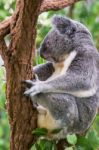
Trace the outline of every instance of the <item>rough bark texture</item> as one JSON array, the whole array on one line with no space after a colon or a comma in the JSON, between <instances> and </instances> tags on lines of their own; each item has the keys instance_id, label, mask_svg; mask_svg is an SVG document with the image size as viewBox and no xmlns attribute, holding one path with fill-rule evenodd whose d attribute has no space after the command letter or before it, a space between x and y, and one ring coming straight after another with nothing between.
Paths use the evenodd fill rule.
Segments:
<instances>
[{"instance_id":1,"label":"rough bark texture","mask_svg":"<svg viewBox=\"0 0 99 150\"><path fill-rule=\"evenodd\" d=\"M68 17L69 17L73 19L74 15L73 17L74 14L73 14L75 6L75 4L74 4L69 7L68 15L67 13Z\"/></svg>"},{"instance_id":2,"label":"rough bark texture","mask_svg":"<svg viewBox=\"0 0 99 150\"><path fill-rule=\"evenodd\" d=\"M10 128L11 128L10 149L13 150L29 150L35 139L32 134L33 129L37 127L36 126L37 113L35 109L33 109L33 106L29 98L28 98L23 95L24 87L23 85L22 87L21 81L33 78L32 65L33 54L35 49L36 27L37 19L39 14L42 12L49 10L55 10L60 9L71 4L72 4L78 0L70 0L72 1L66 0L63 1L59 0L18 0L17 4L16 5L16 10L13 16L6 20L1 23L0 24L0 54L1 54L5 64L6 69L7 83L7 108L9 116ZM8 48L3 38L6 35L10 33L11 35L11 40L10 45ZM63 148L62 140L58 145L58 149L62 150Z\"/></svg>"},{"instance_id":3,"label":"rough bark texture","mask_svg":"<svg viewBox=\"0 0 99 150\"><path fill-rule=\"evenodd\" d=\"M36 111L34 110L30 100L24 96L23 95L23 90L24 90L22 86L21 81L26 79L33 78L32 68L31 63L32 65L32 57L34 49L36 32L35 28L37 20L39 9L42 1L36 0L38 1L32 0L20 0L19 2L18 0L16 11L12 19L10 33L11 31L11 41L9 49L7 51L7 56L5 67L6 65L6 69L7 75L6 73L7 79L7 108L9 116L11 130L11 134L10 149L13 150L25 150L29 149L33 141L33 138L32 131L36 126Z\"/></svg>"},{"instance_id":4,"label":"rough bark texture","mask_svg":"<svg viewBox=\"0 0 99 150\"><path fill-rule=\"evenodd\" d=\"M78 1L81 1L79 0L44 0L42 4L40 9L40 13L43 12L51 10L58 10L64 8L73 4Z\"/></svg>"},{"instance_id":5,"label":"rough bark texture","mask_svg":"<svg viewBox=\"0 0 99 150\"><path fill-rule=\"evenodd\" d=\"M9 17L9 19L7 19L4 21L0 23L0 38L8 34L9 34L10 30L10 26L11 18L13 17Z\"/></svg>"}]
</instances>

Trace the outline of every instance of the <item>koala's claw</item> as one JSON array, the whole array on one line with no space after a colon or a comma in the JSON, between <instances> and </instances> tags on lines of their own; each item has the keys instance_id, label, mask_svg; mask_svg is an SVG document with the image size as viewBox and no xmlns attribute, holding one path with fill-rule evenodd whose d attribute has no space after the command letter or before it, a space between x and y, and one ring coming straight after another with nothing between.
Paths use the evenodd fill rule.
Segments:
<instances>
[{"instance_id":1,"label":"koala's claw","mask_svg":"<svg viewBox=\"0 0 99 150\"><path fill-rule=\"evenodd\" d=\"M40 84L39 86L40 83L29 81L29 82L33 85L29 88L28 87L24 93L24 95L29 96L31 97L32 95L32 97L39 93L40 93L39 88ZM31 83L31 82L32 82L33 83Z\"/></svg>"},{"instance_id":2,"label":"koala's claw","mask_svg":"<svg viewBox=\"0 0 99 150\"><path fill-rule=\"evenodd\" d=\"M22 81L22 84L26 85L25 86L25 87L30 88L33 86L33 81L29 80L24 80L26 81Z\"/></svg>"},{"instance_id":3,"label":"koala's claw","mask_svg":"<svg viewBox=\"0 0 99 150\"><path fill-rule=\"evenodd\" d=\"M39 78L37 74L35 74L35 77L36 81L39 81Z\"/></svg>"},{"instance_id":4,"label":"koala's claw","mask_svg":"<svg viewBox=\"0 0 99 150\"><path fill-rule=\"evenodd\" d=\"M28 92L27 94L27 89L23 94L26 96L29 96Z\"/></svg>"},{"instance_id":5,"label":"koala's claw","mask_svg":"<svg viewBox=\"0 0 99 150\"><path fill-rule=\"evenodd\" d=\"M26 83L27 85L30 84L28 85L33 85L33 81L29 80L25 80L24 83Z\"/></svg>"},{"instance_id":6,"label":"koala's claw","mask_svg":"<svg viewBox=\"0 0 99 150\"><path fill-rule=\"evenodd\" d=\"M34 87L33 87L29 89L27 89L24 93L24 95L27 96L34 97L37 93L38 95L39 91L35 91Z\"/></svg>"},{"instance_id":7,"label":"koala's claw","mask_svg":"<svg viewBox=\"0 0 99 150\"><path fill-rule=\"evenodd\" d=\"M26 90L24 93L24 95L29 96L32 92L33 91L32 88L31 86L31 88Z\"/></svg>"},{"instance_id":8,"label":"koala's claw","mask_svg":"<svg viewBox=\"0 0 99 150\"><path fill-rule=\"evenodd\" d=\"M43 92L44 93L46 88L45 87L46 85L41 81L34 81L36 82L30 81L26 81L26 82L31 84L31 87L26 89L26 92L25 90L24 95L28 96L33 97L38 94Z\"/></svg>"}]
</instances>

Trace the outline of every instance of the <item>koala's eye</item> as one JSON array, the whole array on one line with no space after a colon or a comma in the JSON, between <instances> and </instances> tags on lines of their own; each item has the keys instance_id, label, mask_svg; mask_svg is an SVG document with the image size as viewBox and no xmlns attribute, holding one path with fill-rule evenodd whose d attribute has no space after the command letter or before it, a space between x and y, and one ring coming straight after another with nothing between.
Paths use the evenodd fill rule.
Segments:
<instances>
[{"instance_id":1,"label":"koala's eye","mask_svg":"<svg viewBox=\"0 0 99 150\"><path fill-rule=\"evenodd\" d=\"M66 28L64 28L58 27L58 31L59 30L61 34L65 34L66 32Z\"/></svg>"}]
</instances>

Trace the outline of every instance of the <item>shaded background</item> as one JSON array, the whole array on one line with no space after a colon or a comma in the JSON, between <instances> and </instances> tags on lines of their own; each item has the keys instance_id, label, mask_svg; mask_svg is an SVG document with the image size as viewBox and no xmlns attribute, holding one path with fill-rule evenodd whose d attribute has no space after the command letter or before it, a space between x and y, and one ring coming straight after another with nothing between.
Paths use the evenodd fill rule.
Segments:
<instances>
[{"instance_id":1,"label":"shaded background","mask_svg":"<svg viewBox=\"0 0 99 150\"><path fill-rule=\"evenodd\" d=\"M87 2L81 1L83 2L76 3L76 4L56 12L51 11L49 12L43 13L39 18L37 28L37 37L36 41L37 49L39 48L40 44L47 33L50 30L51 26L51 19L53 15L57 14L67 16L74 19L79 21L87 26L91 32L93 36L94 41L96 45L97 49L99 49L99 0L88 0ZM3 66L3 62L0 56L0 150L9 150L9 144L10 132L7 114L6 109L5 89L6 85L5 86L6 81L5 74L5 70ZM85 140L81 139L81 142L80 147L76 147L75 145L75 149L80 150L99 150L99 146L97 149L97 145L99 144L99 115L97 115L93 125L88 133L87 137L83 137L84 139ZM0 0L0 21L4 20L4 19L13 14L15 7L15 0L8 0L10 1L4 0ZM36 53L36 59L32 61L34 65L44 62L44 60L40 58L37 54L37 50ZM7 44L9 44L10 37L8 35L5 40L6 40ZM88 145L92 145L91 148L92 149L88 149Z\"/></svg>"}]
</instances>

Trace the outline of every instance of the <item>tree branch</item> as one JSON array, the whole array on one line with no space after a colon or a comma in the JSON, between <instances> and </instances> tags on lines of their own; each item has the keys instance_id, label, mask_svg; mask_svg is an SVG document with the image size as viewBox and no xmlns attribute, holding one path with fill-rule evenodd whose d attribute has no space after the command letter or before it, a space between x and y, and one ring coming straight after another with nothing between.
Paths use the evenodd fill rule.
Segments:
<instances>
[{"instance_id":1,"label":"tree branch","mask_svg":"<svg viewBox=\"0 0 99 150\"><path fill-rule=\"evenodd\" d=\"M75 4L74 4L69 7L69 11L67 15L69 15L67 16L73 19L74 12Z\"/></svg>"},{"instance_id":2,"label":"tree branch","mask_svg":"<svg viewBox=\"0 0 99 150\"><path fill-rule=\"evenodd\" d=\"M51 10L58 10L64 8L73 4L78 1L81 1L79 0L44 0L41 6L40 13Z\"/></svg>"},{"instance_id":3,"label":"tree branch","mask_svg":"<svg viewBox=\"0 0 99 150\"><path fill-rule=\"evenodd\" d=\"M4 59L4 65L6 66L8 58L7 60L8 57L7 54L8 49L4 39L0 39L0 56L1 54L3 61Z\"/></svg>"},{"instance_id":4,"label":"tree branch","mask_svg":"<svg viewBox=\"0 0 99 150\"><path fill-rule=\"evenodd\" d=\"M79 0L63 0L65 1L61 0L44 0L42 4L39 12L40 14L47 11L52 10L58 10L71 5L78 1L81 1ZM4 21L0 23L0 38L5 36L6 35L10 33L10 26L12 18L12 15L11 17Z\"/></svg>"},{"instance_id":5,"label":"tree branch","mask_svg":"<svg viewBox=\"0 0 99 150\"><path fill-rule=\"evenodd\" d=\"M5 42L4 37L5 36L10 33L10 26L11 18L13 17L9 17L9 18L0 23L0 55L1 55L3 59L5 64L6 64L8 56L7 57L8 48Z\"/></svg>"},{"instance_id":6,"label":"tree branch","mask_svg":"<svg viewBox=\"0 0 99 150\"><path fill-rule=\"evenodd\" d=\"M4 39L0 39L0 55L3 56L3 50L6 49L7 49Z\"/></svg>"},{"instance_id":7,"label":"tree branch","mask_svg":"<svg viewBox=\"0 0 99 150\"><path fill-rule=\"evenodd\" d=\"M8 55L8 62L6 67L6 71L7 75L6 74L7 84L7 108L9 116L9 120L11 129L11 131L10 150L26 150L30 149L32 142L33 144L34 138L32 134L33 129L36 128L37 117L37 113L35 109L34 110L33 105L29 98L23 95L25 88L22 84L21 82L27 79L29 79L33 78L33 72L32 65L31 67L33 57L33 53L35 50L36 27L36 25L40 7L43 0L19 0L17 1L16 10L11 21L10 26L11 40L9 49L10 55Z\"/></svg>"},{"instance_id":8,"label":"tree branch","mask_svg":"<svg viewBox=\"0 0 99 150\"><path fill-rule=\"evenodd\" d=\"M9 17L9 18L0 23L0 38L1 38L10 33L10 28L11 18L13 17Z\"/></svg>"}]
</instances>

